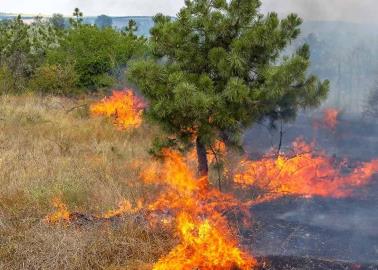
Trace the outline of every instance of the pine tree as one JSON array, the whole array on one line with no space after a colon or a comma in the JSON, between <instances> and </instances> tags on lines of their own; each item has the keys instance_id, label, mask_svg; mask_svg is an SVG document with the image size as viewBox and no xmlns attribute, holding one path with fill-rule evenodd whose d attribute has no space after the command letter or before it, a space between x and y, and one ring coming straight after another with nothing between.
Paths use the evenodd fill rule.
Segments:
<instances>
[{"instance_id":1,"label":"pine tree","mask_svg":"<svg viewBox=\"0 0 378 270\"><path fill-rule=\"evenodd\" d=\"M279 19L277 13L261 14L259 8L261 4L259 0L186 0L185 5L179 12L176 20L158 13L154 18L155 25L152 29L150 41L154 58L136 62L130 67L129 74L130 79L135 82L149 102L149 108L146 113L147 117L162 126L167 133L167 141L159 144L172 147L182 143L186 144L195 141L197 152L199 174L203 176L208 174L207 150L214 144L215 140L223 140L228 145L241 145L241 136L244 130L258 121L268 118L273 121L294 119L299 109L318 106L327 95L329 87L328 81L320 82L315 75L307 75L310 53L307 44L300 47L293 55L282 57L283 51L299 34L302 21L297 15L291 14L283 19Z\"/></svg>"},{"instance_id":2,"label":"pine tree","mask_svg":"<svg viewBox=\"0 0 378 270\"><path fill-rule=\"evenodd\" d=\"M138 30L137 22L134 20L132 19L128 21L128 25L125 27L124 28L123 33L127 35L134 36L135 32L139 31Z\"/></svg>"},{"instance_id":3,"label":"pine tree","mask_svg":"<svg viewBox=\"0 0 378 270\"><path fill-rule=\"evenodd\" d=\"M75 8L73 13L73 17L75 18L70 18L70 22L71 26L76 28L80 26L83 22L83 12L81 12L79 8Z\"/></svg>"}]
</instances>

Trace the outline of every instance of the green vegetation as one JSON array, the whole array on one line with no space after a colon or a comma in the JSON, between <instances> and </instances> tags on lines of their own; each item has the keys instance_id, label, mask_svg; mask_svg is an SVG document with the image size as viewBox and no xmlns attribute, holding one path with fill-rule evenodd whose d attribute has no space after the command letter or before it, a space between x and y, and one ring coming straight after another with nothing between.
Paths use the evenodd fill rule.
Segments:
<instances>
[{"instance_id":1,"label":"green vegetation","mask_svg":"<svg viewBox=\"0 0 378 270\"><path fill-rule=\"evenodd\" d=\"M199 167L199 173L206 176L208 172L207 150L218 140L223 140L226 144L240 146L240 137L245 128L264 118L287 121L295 118L297 111L304 108L318 106L327 95L329 87L328 81L321 82L313 75L308 76L306 72L310 64L309 48L306 44L302 46L291 56L281 57L283 51L300 33L301 19L292 14L281 21L274 12L265 16L259 13L260 1L256 0L242 1L237 0L199 1L185 1L185 7L179 12L177 20L173 20L160 14L155 17L155 26L151 31L150 44L154 58L135 62L129 70L130 79L136 83L150 103L147 116L162 127L167 132L169 140L157 142L156 146L177 146L180 142L187 146L195 138Z\"/></svg>"},{"instance_id":2,"label":"green vegetation","mask_svg":"<svg viewBox=\"0 0 378 270\"><path fill-rule=\"evenodd\" d=\"M8 92L20 92L25 91L29 80L37 68L43 63L47 50L53 49L59 47L59 37L56 31L49 23L45 22L38 18L30 25L25 25L19 16L15 19L10 21L4 21L0 22L0 65L4 71L11 76L2 76L2 80L7 78L7 82L0 83L10 85L10 89L2 89Z\"/></svg>"},{"instance_id":3,"label":"green vegetation","mask_svg":"<svg viewBox=\"0 0 378 270\"><path fill-rule=\"evenodd\" d=\"M73 66L78 78L77 87L82 89L95 90L101 88L112 87L115 83L115 79L114 72L119 68L125 67L129 60L139 54L143 54L145 40L141 38L137 38L132 35L126 35L111 28L106 28L100 29L94 26L86 25L81 26L70 30L57 49L49 51L47 57L48 64L55 64L64 66L68 64Z\"/></svg>"},{"instance_id":4,"label":"green vegetation","mask_svg":"<svg viewBox=\"0 0 378 270\"><path fill-rule=\"evenodd\" d=\"M134 35L135 25L127 32L118 31L109 27L99 27L83 24L83 14L79 9L75 9L74 16L70 21L70 25L66 28L66 21L62 15L57 14L48 20L36 17L32 24L28 25L23 22L20 16L13 20L0 22L0 93L20 93L30 90L45 93L72 95L79 93L112 87L123 79L118 76L120 70L124 69L130 59L146 54L146 42L145 38L139 38Z\"/></svg>"}]
</instances>

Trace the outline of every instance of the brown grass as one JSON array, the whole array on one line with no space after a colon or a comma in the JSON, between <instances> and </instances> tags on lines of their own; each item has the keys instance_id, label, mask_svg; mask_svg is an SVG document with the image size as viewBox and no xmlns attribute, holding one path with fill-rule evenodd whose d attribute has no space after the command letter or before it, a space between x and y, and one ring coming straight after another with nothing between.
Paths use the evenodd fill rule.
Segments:
<instances>
[{"instance_id":1,"label":"brown grass","mask_svg":"<svg viewBox=\"0 0 378 270\"><path fill-rule=\"evenodd\" d=\"M75 227L49 226L42 222L43 217L53 210L50 202L53 197L60 196L72 210L90 213L99 213L116 207L118 202L124 198L134 201L138 198L147 196L149 190L138 181L139 173L131 165L134 160L150 161L147 151L154 130L145 126L131 132L120 132L113 127L109 120L89 117L85 106L67 112L70 108L90 102L86 100L72 100L55 97L39 97L32 94L19 97L9 96L0 96L0 269L148 269L161 255L170 250L173 242L167 233L154 231L126 218L119 226L104 225L79 228Z\"/></svg>"}]
</instances>

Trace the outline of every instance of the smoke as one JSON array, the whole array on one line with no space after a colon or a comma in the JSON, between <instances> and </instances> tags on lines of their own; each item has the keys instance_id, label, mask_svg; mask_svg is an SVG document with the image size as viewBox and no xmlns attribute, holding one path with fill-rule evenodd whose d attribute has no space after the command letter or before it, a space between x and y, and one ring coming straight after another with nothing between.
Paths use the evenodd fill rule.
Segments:
<instances>
[{"instance_id":1,"label":"smoke","mask_svg":"<svg viewBox=\"0 0 378 270\"><path fill-rule=\"evenodd\" d=\"M376 12L378 9L378 2L375 0L321 0L279 0L281 1L273 0L262 0L263 4L263 11L276 11L280 14L284 15L293 12L298 14L306 20L314 20L318 21L322 20L333 21L342 21L378 23Z\"/></svg>"}]
</instances>

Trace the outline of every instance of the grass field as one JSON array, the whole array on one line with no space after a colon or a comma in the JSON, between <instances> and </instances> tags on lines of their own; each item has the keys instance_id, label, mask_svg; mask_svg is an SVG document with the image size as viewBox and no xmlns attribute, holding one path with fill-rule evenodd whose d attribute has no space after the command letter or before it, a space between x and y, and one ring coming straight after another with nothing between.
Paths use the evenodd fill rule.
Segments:
<instances>
[{"instance_id":1,"label":"grass field","mask_svg":"<svg viewBox=\"0 0 378 270\"><path fill-rule=\"evenodd\" d=\"M125 220L117 226L106 225L78 228L71 226L52 226L44 223L43 218L52 211L51 200L55 197L60 197L72 211L83 211L87 213L100 213L117 207L118 202L125 198L133 202L138 198L142 198L148 194L148 188L142 185L138 179L140 171L133 166L133 160L144 160L147 164L150 159L147 153L151 138L156 131L146 126L130 132L121 132L114 128L108 119L88 117L87 107L79 105L91 103L91 100L73 100L51 96L43 97L32 95L0 97L0 269L147 269L163 254L170 250L174 241L169 234L162 232L154 232L131 220Z\"/></svg>"}]
</instances>

